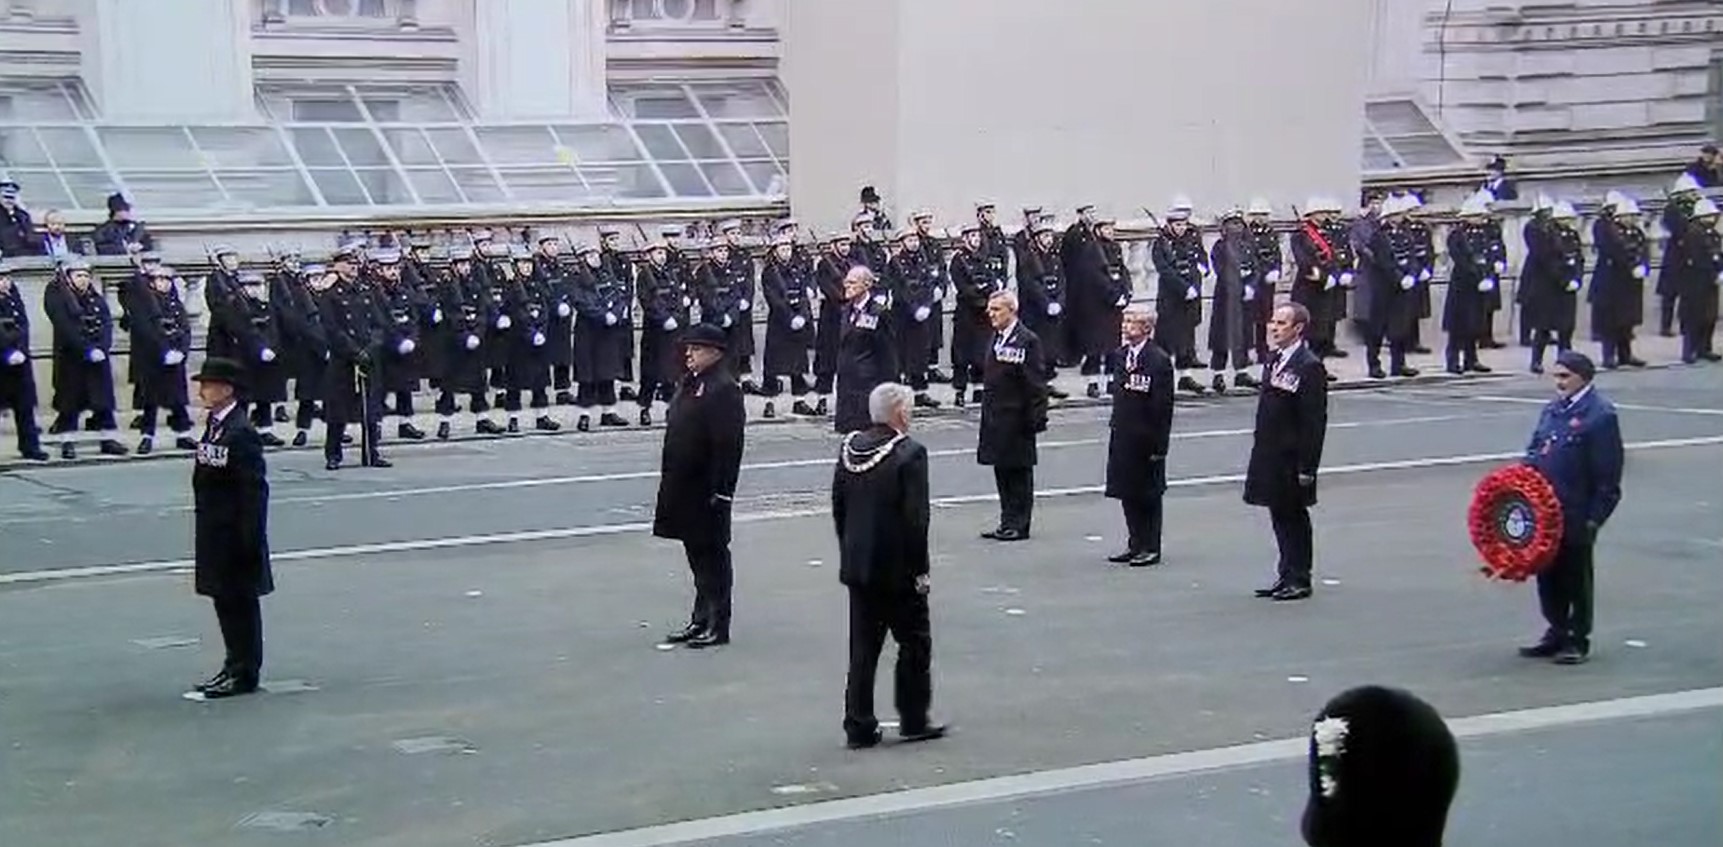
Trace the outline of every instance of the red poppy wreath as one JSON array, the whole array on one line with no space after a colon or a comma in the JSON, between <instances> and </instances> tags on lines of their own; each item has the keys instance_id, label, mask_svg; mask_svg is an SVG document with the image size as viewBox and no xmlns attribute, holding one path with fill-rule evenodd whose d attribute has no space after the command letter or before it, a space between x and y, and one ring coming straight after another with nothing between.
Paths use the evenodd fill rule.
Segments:
<instances>
[{"instance_id":1,"label":"red poppy wreath","mask_svg":"<svg viewBox=\"0 0 1723 847\"><path fill-rule=\"evenodd\" d=\"M1472 542L1483 560L1482 573L1493 579L1522 582L1535 575L1553 560L1564 531L1561 506L1552 485L1540 472L1527 464L1516 464L1497 469L1484 477L1477 486L1469 510L1468 520Z\"/></svg>"}]
</instances>

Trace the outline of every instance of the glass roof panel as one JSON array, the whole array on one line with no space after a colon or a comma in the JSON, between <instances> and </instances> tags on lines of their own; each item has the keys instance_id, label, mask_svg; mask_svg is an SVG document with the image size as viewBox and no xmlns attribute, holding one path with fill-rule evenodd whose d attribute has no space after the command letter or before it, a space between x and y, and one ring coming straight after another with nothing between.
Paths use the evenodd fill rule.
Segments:
<instances>
[{"instance_id":1,"label":"glass roof panel","mask_svg":"<svg viewBox=\"0 0 1723 847\"><path fill-rule=\"evenodd\" d=\"M659 160L685 160L689 157L667 125L661 124L638 124L634 128L651 158Z\"/></svg>"},{"instance_id":2,"label":"glass roof panel","mask_svg":"<svg viewBox=\"0 0 1723 847\"><path fill-rule=\"evenodd\" d=\"M407 178L417 193L421 202L435 204L456 204L464 201L462 196L452 180L446 172L440 169L415 168L406 170Z\"/></svg>"},{"instance_id":3,"label":"glass roof panel","mask_svg":"<svg viewBox=\"0 0 1723 847\"><path fill-rule=\"evenodd\" d=\"M1445 137L1437 134L1397 136L1383 138L1387 143L1409 167L1432 167L1458 164L1465 161L1464 157L1448 143Z\"/></svg>"},{"instance_id":4,"label":"glass roof panel","mask_svg":"<svg viewBox=\"0 0 1723 847\"><path fill-rule=\"evenodd\" d=\"M691 154L698 159L711 159L728 158L728 153L713 131L705 123L683 123L673 125L672 129Z\"/></svg>"},{"instance_id":5,"label":"glass roof panel","mask_svg":"<svg viewBox=\"0 0 1723 847\"><path fill-rule=\"evenodd\" d=\"M125 181L127 197L135 204L145 207L174 207L185 208L218 207L226 204L227 197L206 171L142 171L122 171L121 177Z\"/></svg>"},{"instance_id":6,"label":"glass roof panel","mask_svg":"<svg viewBox=\"0 0 1723 847\"><path fill-rule=\"evenodd\" d=\"M641 150L625 127L614 124L604 125L558 125L554 130L561 143L571 149L580 162L620 162L637 161L642 158Z\"/></svg>"},{"instance_id":7,"label":"glass roof panel","mask_svg":"<svg viewBox=\"0 0 1723 847\"><path fill-rule=\"evenodd\" d=\"M338 149L326 129L319 127L294 127L290 131L294 147L303 162L309 167L345 167L346 163L342 158Z\"/></svg>"},{"instance_id":8,"label":"glass roof panel","mask_svg":"<svg viewBox=\"0 0 1723 847\"><path fill-rule=\"evenodd\" d=\"M419 128L385 128L380 131L397 158L405 166L422 165L441 166L440 162L430 143Z\"/></svg>"},{"instance_id":9,"label":"glass roof panel","mask_svg":"<svg viewBox=\"0 0 1723 847\"><path fill-rule=\"evenodd\" d=\"M555 149L555 139L546 126L524 127L479 127L476 131L479 141L490 160L495 163L528 164L550 164L558 161Z\"/></svg>"},{"instance_id":10,"label":"glass roof panel","mask_svg":"<svg viewBox=\"0 0 1723 847\"><path fill-rule=\"evenodd\" d=\"M491 203L502 202L508 199L490 172L482 168L450 168L449 172L465 196L468 203Z\"/></svg>"},{"instance_id":11,"label":"glass roof panel","mask_svg":"<svg viewBox=\"0 0 1723 847\"><path fill-rule=\"evenodd\" d=\"M770 150L751 125L744 123L726 123L716 125L719 133L728 143L736 155L745 158L771 156Z\"/></svg>"},{"instance_id":12,"label":"glass roof panel","mask_svg":"<svg viewBox=\"0 0 1723 847\"><path fill-rule=\"evenodd\" d=\"M369 201L352 171L341 169L313 169L309 172L327 204L340 206L351 205L366 205Z\"/></svg>"},{"instance_id":13,"label":"glass roof panel","mask_svg":"<svg viewBox=\"0 0 1723 847\"><path fill-rule=\"evenodd\" d=\"M748 176L758 194L773 196L780 196L784 194L784 172L776 163L769 161L743 162L741 167Z\"/></svg>"},{"instance_id":14,"label":"glass roof panel","mask_svg":"<svg viewBox=\"0 0 1723 847\"><path fill-rule=\"evenodd\" d=\"M121 169L136 168L199 168L204 167L182 127L104 127L96 130L113 166Z\"/></svg>"},{"instance_id":15,"label":"glass roof panel","mask_svg":"<svg viewBox=\"0 0 1723 847\"><path fill-rule=\"evenodd\" d=\"M235 168L281 166L291 165L291 161L277 131L267 127L203 127L191 129L193 138L211 165L216 167Z\"/></svg>"},{"instance_id":16,"label":"glass roof panel","mask_svg":"<svg viewBox=\"0 0 1723 847\"><path fill-rule=\"evenodd\" d=\"M776 100L769 94L765 85L755 81L750 82L697 84L691 87L700 103L712 118L783 118L783 112Z\"/></svg>"},{"instance_id":17,"label":"glass roof panel","mask_svg":"<svg viewBox=\"0 0 1723 847\"><path fill-rule=\"evenodd\" d=\"M754 126L774 155L781 160L786 160L789 156L789 131L786 123L777 123L756 123Z\"/></svg>"},{"instance_id":18,"label":"glass roof panel","mask_svg":"<svg viewBox=\"0 0 1723 847\"><path fill-rule=\"evenodd\" d=\"M483 163L483 159L465 129L438 129L426 129L426 135L447 165Z\"/></svg>"},{"instance_id":19,"label":"glass roof panel","mask_svg":"<svg viewBox=\"0 0 1723 847\"><path fill-rule=\"evenodd\" d=\"M620 85L611 87L612 98L623 118L651 120L696 119L702 117L699 110L679 85Z\"/></svg>"},{"instance_id":20,"label":"glass roof panel","mask_svg":"<svg viewBox=\"0 0 1723 847\"><path fill-rule=\"evenodd\" d=\"M55 172L47 170L10 169L7 175L19 183L23 202L27 208L34 208L42 212L50 209L76 206Z\"/></svg>"},{"instance_id":21,"label":"glass roof panel","mask_svg":"<svg viewBox=\"0 0 1723 847\"><path fill-rule=\"evenodd\" d=\"M58 81L36 81L18 80L0 83L0 121L28 123L69 121L78 120L81 116L75 103L67 97L65 90Z\"/></svg>"},{"instance_id":22,"label":"glass roof panel","mask_svg":"<svg viewBox=\"0 0 1723 847\"><path fill-rule=\"evenodd\" d=\"M38 129L38 136L57 166L61 168L102 168L106 167L83 128L42 127Z\"/></svg>"},{"instance_id":23,"label":"glass roof panel","mask_svg":"<svg viewBox=\"0 0 1723 847\"><path fill-rule=\"evenodd\" d=\"M1366 102L1366 117L1384 136L1415 134L1436 133L1437 129L1416 102L1408 99Z\"/></svg>"},{"instance_id":24,"label":"glass roof panel","mask_svg":"<svg viewBox=\"0 0 1723 847\"><path fill-rule=\"evenodd\" d=\"M1399 167L1398 161L1390 150L1373 136L1366 136L1363 140L1363 148L1362 153L1364 170L1373 171L1386 171L1393 170Z\"/></svg>"},{"instance_id":25,"label":"glass roof panel","mask_svg":"<svg viewBox=\"0 0 1723 847\"><path fill-rule=\"evenodd\" d=\"M104 170L62 170L61 175L69 187L76 205L84 209L104 209L107 196L118 190L114 177Z\"/></svg>"},{"instance_id":26,"label":"glass roof panel","mask_svg":"<svg viewBox=\"0 0 1723 847\"><path fill-rule=\"evenodd\" d=\"M655 199L667 197L666 190L653 168L647 163L600 165L585 164L580 167L581 172L596 193L626 199Z\"/></svg>"},{"instance_id":27,"label":"glass roof panel","mask_svg":"<svg viewBox=\"0 0 1723 847\"><path fill-rule=\"evenodd\" d=\"M691 163L662 163L659 167L675 195L685 197L711 197L713 192L699 172Z\"/></svg>"},{"instance_id":28,"label":"glass roof panel","mask_svg":"<svg viewBox=\"0 0 1723 847\"><path fill-rule=\"evenodd\" d=\"M216 172L216 177L234 205L266 208L292 206L317 206L315 197L299 172L292 170L247 171L229 170Z\"/></svg>"},{"instance_id":29,"label":"glass roof panel","mask_svg":"<svg viewBox=\"0 0 1723 847\"><path fill-rule=\"evenodd\" d=\"M536 168L508 168L498 169L514 200L532 200L570 202L589 198L594 194L582 182L579 174L567 167L540 167Z\"/></svg>"},{"instance_id":30,"label":"glass roof panel","mask_svg":"<svg viewBox=\"0 0 1723 847\"><path fill-rule=\"evenodd\" d=\"M414 196L401 175L392 169L378 168L366 168L353 171L369 195L372 203L378 205L409 205L415 202Z\"/></svg>"},{"instance_id":31,"label":"glass roof panel","mask_svg":"<svg viewBox=\"0 0 1723 847\"><path fill-rule=\"evenodd\" d=\"M391 165L389 159L375 133L369 128L336 128L332 131L353 167L378 167Z\"/></svg>"},{"instance_id":32,"label":"glass roof panel","mask_svg":"<svg viewBox=\"0 0 1723 847\"><path fill-rule=\"evenodd\" d=\"M754 189L737 165L729 161L699 162L700 169L720 196L746 196L754 193Z\"/></svg>"},{"instance_id":33,"label":"glass roof panel","mask_svg":"<svg viewBox=\"0 0 1723 847\"><path fill-rule=\"evenodd\" d=\"M0 127L0 168L10 168L24 166L45 166L49 165L46 153L36 139L35 134L29 127Z\"/></svg>"}]
</instances>

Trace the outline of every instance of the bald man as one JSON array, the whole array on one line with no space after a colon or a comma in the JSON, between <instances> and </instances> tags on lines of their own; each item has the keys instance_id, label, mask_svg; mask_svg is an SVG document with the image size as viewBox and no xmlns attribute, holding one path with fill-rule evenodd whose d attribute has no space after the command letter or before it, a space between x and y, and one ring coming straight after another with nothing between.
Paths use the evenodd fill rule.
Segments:
<instances>
[{"instance_id":1,"label":"bald man","mask_svg":"<svg viewBox=\"0 0 1723 847\"><path fill-rule=\"evenodd\" d=\"M994 333L989 342L983 369L983 394L977 458L980 464L993 467L1001 508L1000 526L982 534L984 538L1006 542L1021 541L1029 538L1033 497L1033 470L1037 460L1036 435L1046 429L1048 406L1046 367L1040 339L1018 320L1018 298L1008 291L994 294L987 303L987 316Z\"/></svg>"}]
</instances>

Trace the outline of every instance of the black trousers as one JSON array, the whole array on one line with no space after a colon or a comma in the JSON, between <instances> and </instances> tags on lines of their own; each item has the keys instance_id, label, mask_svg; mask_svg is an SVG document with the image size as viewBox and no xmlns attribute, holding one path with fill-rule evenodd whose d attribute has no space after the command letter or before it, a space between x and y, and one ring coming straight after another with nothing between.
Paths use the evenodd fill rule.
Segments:
<instances>
[{"instance_id":1,"label":"black trousers","mask_svg":"<svg viewBox=\"0 0 1723 847\"><path fill-rule=\"evenodd\" d=\"M1684 362L1691 363L1698 358L1713 353L1713 338L1717 322L1713 320L1702 324L1684 323L1681 329L1681 355Z\"/></svg>"},{"instance_id":2,"label":"black trousers","mask_svg":"<svg viewBox=\"0 0 1723 847\"><path fill-rule=\"evenodd\" d=\"M728 544L685 541L684 548L695 583L695 595L690 621L692 625L719 636L728 637L732 610L733 564Z\"/></svg>"},{"instance_id":3,"label":"black trousers","mask_svg":"<svg viewBox=\"0 0 1723 847\"><path fill-rule=\"evenodd\" d=\"M796 373L788 375L789 394L798 399L802 396L811 393L812 387L806 373ZM761 387L760 396L776 397L784 393L785 377L775 375L767 377Z\"/></svg>"},{"instance_id":4,"label":"black trousers","mask_svg":"<svg viewBox=\"0 0 1723 847\"><path fill-rule=\"evenodd\" d=\"M1000 500L1000 520L999 529L1016 531L1026 535L1030 532L1034 495L1034 467L1008 468L995 466L994 471L996 487Z\"/></svg>"},{"instance_id":5,"label":"black trousers","mask_svg":"<svg viewBox=\"0 0 1723 847\"><path fill-rule=\"evenodd\" d=\"M572 367L567 365L552 365L552 387L559 392L566 392L573 384Z\"/></svg>"},{"instance_id":6,"label":"black trousers","mask_svg":"<svg viewBox=\"0 0 1723 847\"><path fill-rule=\"evenodd\" d=\"M341 396L342 389L330 389L324 404L325 411L326 433L324 452L327 459L339 459L343 453L343 441L350 419L351 398ZM377 453L381 438L381 421L383 414L382 391L373 377L363 381L364 389L358 398L369 417L370 424L368 436L373 456Z\"/></svg>"},{"instance_id":7,"label":"black trousers","mask_svg":"<svg viewBox=\"0 0 1723 847\"><path fill-rule=\"evenodd\" d=\"M1583 542L1563 541L1552 564L1537 575L1537 589L1541 611L1548 625L1545 639L1549 642L1588 651L1593 618L1593 543L1589 539Z\"/></svg>"},{"instance_id":8,"label":"black trousers","mask_svg":"<svg viewBox=\"0 0 1723 847\"><path fill-rule=\"evenodd\" d=\"M1381 349L1385 343L1389 347L1390 363L1388 372L1392 374L1401 371L1406 365L1407 346L1404 341L1387 338L1385 328L1365 321L1363 328L1365 333L1367 366L1372 370L1381 370Z\"/></svg>"},{"instance_id":9,"label":"black trousers","mask_svg":"<svg viewBox=\"0 0 1723 847\"><path fill-rule=\"evenodd\" d=\"M1147 498L1134 498L1121 500L1128 536L1127 549L1133 553L1157 553L1161 551L1164 505L1163 496L1157 495Z\"/></svg>"},{"instance_id":10,"label":"black trousers","mask_svg":"<svg viewBox=\"0 0 1723 847\"><path fill-rule=\"evenodd\" d=\"M1277 583L1285 586L1307 588L1311 587L1313 563L1313 528L1308 508L1300 503L1270 506L1270 516L1279 552Z\"/></svg>"},{"instance_id":11,"label":"black trousers","mask_svg":"<svg viewBox=\"0 0 1723 847\"><path fill-rule=\"evenodd\" d=\"M1531 345L1532 349L1532 363L1539 366L1543 363L1545 352L1551 341L1555 344L1558 354L1571 349L1573 332L1569 331L1563 332L1539 328L1532 331Z\"/></svg>"},{"instance_id":12,"label":"black trousers","mask_svg":"<svg viewBox=\"0 0 1723 847\"><path fill-rule=\"evenodd\" d=\"M510 389L503 392L503 409L512 416L522 411L522 391L518 389ZM531 389L530 408L535 409L546 409L551 405L547 387Z\"/></svg>"},{"instance_id":13,"label":"black trousers","mask_svg":"<svg viewBox=\"0 0 1723 847\"><path fill-rule=\"evenodd\" d=\"M914 732L927 728L932 695L931 666L932 640L927 596L911 591L850 587L849 663L845 699L844 732L852 739L866 739L879 728L873 704L877 667L888 631L899 647L894 676L895 705L903 731Z\"/></svg>"},{"instance_id":14,"label":"black trousers","mask_svg":"<svg viewBox=\"0 0 1723 847\"><path fill-rule=\"evenodd\" d=\"M1479 341L1476 337L1465 333L1455 333L1448 336L1445 354L1446 363L1449 369L1462 368L1471 368L1479 363L1478 355Z\"/></svg>"},{"instance_id":15,"label":"black trousers","mask_svg":"<svg viewBox=\"0 0 1723 847\"><path fill-rule=\"evenodd\" d=\"M274 404L260 401L252 401L249 416L253 427L261 431L269 429L273 424L273 416Z\"/></svg>"},{"instance_id":16,"label":"black trousers","mask_svg":"<svg viewBox=\"0 0 1723 847\"><path fill-rule=\"evenodd\" d=\"M583 381L578 384L575 404L584 409L589 409L595 406L608 407L617 404L617 383L613 380L606 381Z\"/></svg>"},{"instance_id":17,"label":"black trousers","mask_svg":"<svg viewBox=\"0 0 1723 847\"><path fill-rule=\"evenodd\" d=\"M983 383L983 377L982 368L977 365L971 365L954 362L952 367L951 384L955 391L963 391L972 383ZM934 366L930 361L930 369Z\"/></svg>"},{"instance_id":18,"label":"black trousers","mask_svg":"<svg viewBox=\"0 0 1723 847\"><path fill-rule=\"evenodd\" d=\"M176 433L185 433L192 429L193 425L186 407L181 406L168 409L167 422L170 429ZM140 430L142 435L146 437L152 437L156 434L160 408L153 406L145 406L141 411L142 420Z\"/></svg>"},{"instance_id":19,"label":"black trousers","mask_svg":"<svg viewBox=\"0 0 1723 847\"><path fill-rule=\"evenodd\" d=\"M1673 334L1678 303L1680 295L1661 295L1659 305L1659 327L1661 335L1668 336Z\"/></svg>"},{"instance_id":20,"label":"black trousers","mask_svg":"<svg viewBox=\"0 0 1723 847\"><path fill-rule=\"evenodd\" d=\"M29 453L40 449L40 431L36 421L34 408L24 402L20 396L12 405L5 407L12 412L16 429L17 446L20 453Z\"/></svg>"},{"instance_id":21,"label":"black trousers","mask_svg":"<svg viewBox=\"0 0 1723 847\"><path fill-rule=\"evenodd\" d=\"M297 402L295 413L295 427L299 430L308 430L311 426L317 415L318 410L314 402L306 400L301 400Z\"/></svg>"},{"instance_id":22,"label":"black trousers","mask_svg":"<svg viewBox=\"0 0 1723 847\"><path fill-rule=\"evenodd\" d=\"M110 411L91 411L90 416L85 422L84 431L93 432L104 432L118 429L115 413ZM82 412L57 413L49 429L49 434L56 435L78 431L78 422Z\"/></svg>"},{"instance_id":23,"label":"black trousers","mask_svg":"<svg viewBox=\"0 0 1723 847\"><path fill-rule=\"evenodd\" d=\"M412 391L395 391L392 398L394 401L391 412L394 416L411 418L415 413Z\"/></svg>"},{"instance_id":24,"label":"black trousers","mask_svg":"<svg viewBox=\"0 0 1723 847\"><path fill-rule=\"evenodd\" d=\"M1631 328L1609 331L1600 341L1602 365L1608 367L1623 363L1633 359L1632 344L1634 334Z\"/></svg>"},{"instance_id":25,"label":"black trousers","mask_svg":"<svg viewBox=\"0 0 1723 847\"><path fill-rule=\"evenodd\" d=\"M444 388L439 390L439 392L434 404L434 411L441 416L452 416L457 408L456 393ZM476 414L482 414L490 410L490 405L482 391L476 391L469 394L468 410Z\"/></svg>"},{"instance_id":26,"label":"black trousers","mask_svg":"<svg viewBox=\"0 0 1723 847\"><path fill-rule=\"evenodd\" d=\"M240 679L255 681L260 673L263 656L262 625L259 598L254 595L231 595L212 598L226 653L223 670Z\"/></svg>"}]
</instances>

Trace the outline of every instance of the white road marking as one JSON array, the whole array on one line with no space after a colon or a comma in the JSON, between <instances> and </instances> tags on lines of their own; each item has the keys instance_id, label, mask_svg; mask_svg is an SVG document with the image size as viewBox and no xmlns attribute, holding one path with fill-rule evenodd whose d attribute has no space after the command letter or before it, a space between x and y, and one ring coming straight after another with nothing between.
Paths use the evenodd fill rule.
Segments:
<instances>
[{"instance_id":1,"label":"white road marking","mask_svg":"<svg viewBox=\"0 0 1723 847\"><path fill-rule=\"evenodd\" d=\"M1709 416L1723 416L1723 409L1699 407L1678 407L1612 402L1617 410L1675 414L1685 414ZM1501 395L1473 395L1470 399L1482 402L1545 406L1551 401L1547 398L1543 399Z\"/></svg>"},{"instance_id":2,"label":"white road marking","mask_svg":"<svg viewBox=\"0 0 1723 847\"><path fill-rule=\"evenodd\" d=\"M271 552L272 562L317 560L446 549L651 532L651 521L606 524L371 543ZM0 586L149 573L194 567L191 558L148 562L51 569L0 574ZM1324 468L1320 473L1323 478L1390 471L1457 466L1518 459L1524 453L1517 451L1373 462ZM829 517L829 509L822 507L744 513L733 517L734 525L814 517ZM1624 445L1629 452L1723 445L1723 435L1634 442ZM1244 473L1181 478L1168 481L1169 488L1191 488L1244 482ZM932 497L932 507L951 507L998 501L997 493ZM1103 484L1036 491L1037 499L1104 494Z\"/></svg>"},{"instance_id":3,"label":"white road marking","mask_svg":"<svg viewBox=\"0 0 1723 847\"><path fill-rule=\"evenodd\" d=\"M1307 755L1308 739L1299 737L1027 773L756 811L614 832L539 842L520 847L659 847L778 832L834 823L925 812L963 805L991 803L1072 791L1092 790L1232 768L1300 760ZM1675 715L1723 707L1723 688L1707 688L1661 694L1494 713L1448 720L1448 725L1458 739L1473 739L1598 722Z\"/></svg>"}]
</instances>

